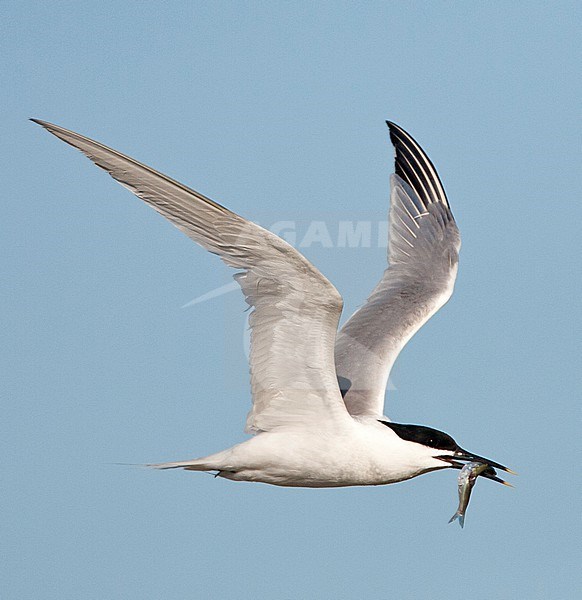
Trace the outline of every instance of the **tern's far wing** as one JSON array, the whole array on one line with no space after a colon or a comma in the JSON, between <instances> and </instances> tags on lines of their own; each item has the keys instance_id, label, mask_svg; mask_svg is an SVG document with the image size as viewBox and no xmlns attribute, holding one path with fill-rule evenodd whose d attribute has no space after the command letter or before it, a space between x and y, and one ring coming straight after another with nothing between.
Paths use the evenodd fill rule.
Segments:
<instances>
[{"instance_id":1,"label":"tern's far wing","mask_svg":"<svg viewBox=\"0 0 582 600\"><path fill-rule=\"evenodd\" d=\"M334 364L334 344L342 303L341 296L329 281L297 251L279 237L237 215L195 191L144 165L95 141L52 124L34 120L53 134L81 151L96 164L165 217L189 237L206 249L220 256L225 263L241 271L235 277L253 310L250 317L251 333L251 354L250 359L253 406L247 420L247 431L269 430L282 425L302 425L333 420L350 420L338 388Z\"/></svg>"},{"instance_id":2,"label":"tern's far wing","mask_svg":"<svg viewBox=\"0 0 582 600\"><path fill-rule=\"evenodd\" d=\"M391 204L389 216L389 240L388 257L389 267L367 301L347 322L338 335L335 350L337 374L347 410L354 416L382 416L385 390L391 368L401 349L416 332L451 296L457 271L460 237L442 185L435 169L428 157L412 137L394 123L388 122L391 139L396 151L395 172L391 179Z\"/></svg>"}]
</instances>

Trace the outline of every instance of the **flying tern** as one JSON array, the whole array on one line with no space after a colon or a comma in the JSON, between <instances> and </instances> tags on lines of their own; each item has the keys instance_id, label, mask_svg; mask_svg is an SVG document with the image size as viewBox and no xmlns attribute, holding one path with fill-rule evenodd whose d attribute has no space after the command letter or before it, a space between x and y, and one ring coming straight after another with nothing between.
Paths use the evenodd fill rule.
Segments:
<instances>
[{"instance_id":1,"label":"flying tern","mask_svg":"<svg viewBox=\"0 0 582 600\"><path fill-rule=\"evenodd\" d=\"M252 402L245 429L250 438L223 451L200 458L150 465L155 468L213 472L228 480L261 482L280 486L327 487L379 485L399 482L433 471L449 468L461 469L466 463L479 462L492 466L481 475L504 484L494 468L512 473L507 467L462 449L450 435L427 426L393 423L383 413L385 390L392 365L405 344L451 297L457 272L460 238L442 183L433 165L419 144L396 123L387 122L395 154L395 172L391 177L391 202L389 216L388 267L363 306L337 332L343 301L337 290L302 254L278 236L245 219L203 195L133 159L84 136L47 122L31 119L60 139L76 148L205 249L219 256L225 263L239 271L234 276L252 310L249 320L251 331L250 365Z\"/></svg>"}]
</instances>

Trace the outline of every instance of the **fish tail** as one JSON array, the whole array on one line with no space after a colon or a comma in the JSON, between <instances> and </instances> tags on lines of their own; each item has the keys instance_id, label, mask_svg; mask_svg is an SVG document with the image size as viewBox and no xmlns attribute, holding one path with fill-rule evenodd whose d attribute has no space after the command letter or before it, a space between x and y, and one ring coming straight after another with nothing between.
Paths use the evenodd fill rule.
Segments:
<instances>
[{"instance_id":1,"label":"fish tail","mask_svg":"<svg viewBox=\"0 0 582 600\"><path fill-rule=\"evenodd\" d=\"M452 523L454 521L458 519L460 524L461 528L464 528L464 525L465 515L463 514L459 511L457 511L451 518L448 523Z\"/></svg>"}]
</instances>

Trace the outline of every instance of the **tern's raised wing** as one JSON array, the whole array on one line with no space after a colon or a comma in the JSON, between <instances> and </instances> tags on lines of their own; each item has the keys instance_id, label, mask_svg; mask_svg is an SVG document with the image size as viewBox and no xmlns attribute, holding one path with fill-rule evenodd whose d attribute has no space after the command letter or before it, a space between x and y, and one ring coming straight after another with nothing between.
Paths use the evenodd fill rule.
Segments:
<instances>
[{"instance_id":1,"label":"tern's raised wing","mask_svg":"<svg viewBox=\"0 0 582 600\"><path fill-rule=\"evenodd\" d=\"M434 166L417 142L396 124L388 122L391 140L396 150L395 173L391 179L391 204L389 216L389 240L388 257L389 267L367 301L346 323L337 337L335 353L337 374L348 411L354 416L382 416L385 390L391 368L401 349L416 332L451 296L457 271L460 236L452 215L444 190Z\"/></svg>"},{"instance_id":2,"label":"tern's raised wing","mask_svg":"<svg viewBox=\"0 0 582 600\"><path fill-rule=\"evenodd\" d=\"M350 419L340 395L334 368L334 344L342 303L341 297L332 284L302 255L279 237L237 215L195 191L144 165L95 141L52 124L34 120L60 139L80 150L96 164L165 217L195 242L219 256L228 265L241 270L235 277L253 310L250 317L251 333L251 351L250 360L253 407L247 419L247 432L270 430L278 426L300 425Z\"/></svg>"}]
</instances>

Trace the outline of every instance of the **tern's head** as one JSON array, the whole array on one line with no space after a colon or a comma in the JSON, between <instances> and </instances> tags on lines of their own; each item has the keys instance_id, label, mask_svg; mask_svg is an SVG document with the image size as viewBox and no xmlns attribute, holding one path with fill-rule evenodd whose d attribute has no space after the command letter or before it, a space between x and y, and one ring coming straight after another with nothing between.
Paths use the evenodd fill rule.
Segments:
<instances>
[{"instance_id":1,"label":"tern's head","mask_svg":"<svg viewBox=\"0 0 582 600\"><path fill-rule=\"evenodd\" d=\"M427 470L432 470L440 468L455 468L460 469L468 462L479 462L487 464L492 468L484 472L482 476L501 483L506 483L501 479L497 477L494 468L513 473L510 469L496 462L469 452L461 448L451 436L441 431L425 426L380 421L394 431L402 440L416 445L419 451L426 456L427 464Z\"/></svg>"}]
</instances>

